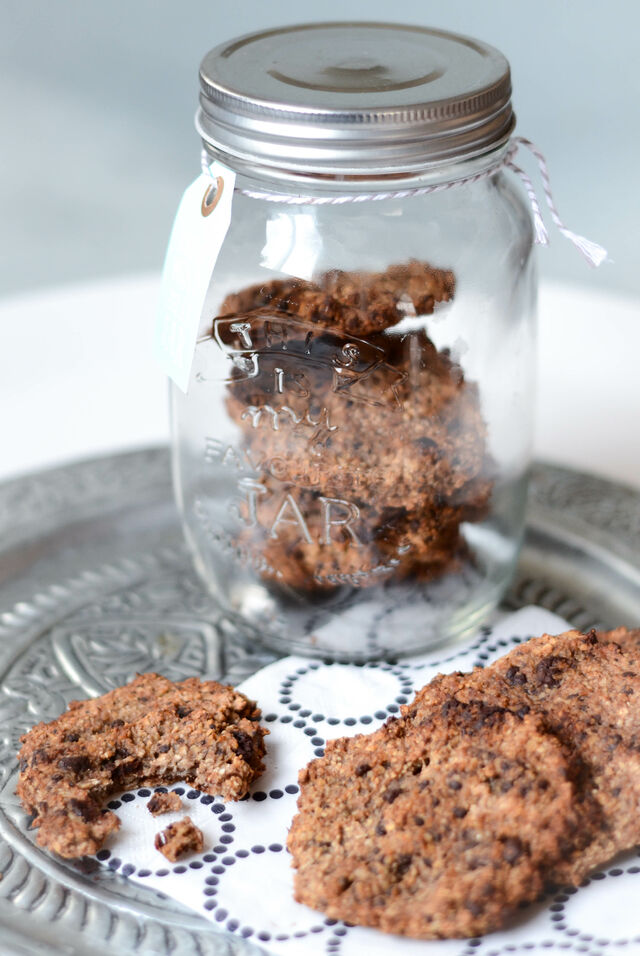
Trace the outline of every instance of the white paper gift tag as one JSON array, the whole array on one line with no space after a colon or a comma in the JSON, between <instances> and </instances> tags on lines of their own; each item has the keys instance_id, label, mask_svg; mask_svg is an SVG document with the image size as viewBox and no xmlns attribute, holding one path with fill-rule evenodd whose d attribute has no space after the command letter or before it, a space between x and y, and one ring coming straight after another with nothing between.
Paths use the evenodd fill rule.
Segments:
<instances>
[{"instance_id":1,"label":"white paper gift tag","mask_svg":"<svg viewBox=\"0 0 640 956\"><path fill-rule=\"evenodd\" d=\"M210 165L211 176L200 175L184 192L178 208L170 237L163 270L154 346L155 357L163 370L183 391L187 390L201 315L207 291L219 253L230 224L235 173L215 160Z\"/></svg>"}]
</instances>

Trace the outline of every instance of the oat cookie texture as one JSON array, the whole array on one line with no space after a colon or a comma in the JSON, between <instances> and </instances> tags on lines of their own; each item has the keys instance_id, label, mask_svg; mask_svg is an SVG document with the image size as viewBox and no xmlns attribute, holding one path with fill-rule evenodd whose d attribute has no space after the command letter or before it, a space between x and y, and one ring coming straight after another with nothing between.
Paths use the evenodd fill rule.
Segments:
<instances>
[{"instance_id":1,"label":"oat cookie texture","mask_svg":"<svg viewBox=\"0 0 640 956\"><path fill-rule=\"evenodd\" d=\"M107 795L133 787L186 780L201 790L232 800L240 799L263 770L265 729L259 724L260 712L255 703L231 687L191 677L176 684L154 673L137 676L131 683L95 699L72 702L66 712L51 722L38 724L21 738L17 793L26 811L34 815L33 826L38 828L38 843L64 857L72 858L96 852L110 833L119 828L119 818L102 805Z\"/></svg>"},{"instance_id":2,"label":"oat cookie texture","mask_svg":"<svg viewBox=\"0 0 640 956\"><path fill-rule=\"evenodd\" d=\"M484 669L438 676L375 733L328 742L325 755L309 764L300 774L301 792L288 843L296 869L295 898L336 918L420 938L477 936L500 927L520 904L533 901L548 882L578 885L593 868L640 841L640 760L636 746L640 727L640 631L619 630L585 635L573 630L556 637L545 635L519 646Z\"/></svg>"}]
</instances>

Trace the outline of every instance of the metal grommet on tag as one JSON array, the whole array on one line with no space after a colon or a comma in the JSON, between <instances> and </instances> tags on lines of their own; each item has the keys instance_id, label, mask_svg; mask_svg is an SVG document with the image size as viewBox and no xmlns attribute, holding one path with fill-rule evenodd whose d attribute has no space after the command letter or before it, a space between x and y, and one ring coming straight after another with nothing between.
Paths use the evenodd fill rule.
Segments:
<instances>
[{"instance_id":1,"label":"metal grommet on tag","mask_svg":"<svg viewBox=\"0 0 640 956\"><path fill-rule=\"evenodd\" d=\"M214 211L220 200L223 192L224 184L223 176L218 176L213 183L206 188L201 205L201 213L203 217L207 217Z\"/></svg>"}]
</instances>

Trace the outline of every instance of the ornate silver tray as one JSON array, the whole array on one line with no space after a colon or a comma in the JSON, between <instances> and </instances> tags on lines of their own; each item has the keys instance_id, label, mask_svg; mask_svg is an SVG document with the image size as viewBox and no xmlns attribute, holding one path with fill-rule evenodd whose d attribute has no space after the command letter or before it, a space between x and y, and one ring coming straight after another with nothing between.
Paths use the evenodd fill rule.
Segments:
<instances>
[{"instance_id":1,"label":"ornate silver tray","mask_svg":"<svg viewBox=\"0 0 640 956\"><path fill-rule=\"evenodd\" d=\"M0 694L0 946L2 953L180 954L184 956L258 953L257 946L216 932L209 923L176 904L101 867L57 861L36 847L14 793L18 737L36 721L54 717L75 697L102 692L131 678L136 671L154 669L174 679L204 673L236 683L275 658L271 653L242 642L231 626L200 586L191 569L172 501L167 450L155 449L84 462L0 485ZM510 610L534 602L560 614L581 628L640 624L640 495L616 484L546 465L534 469L526 538L517 577L505 603Z\"/></svg>"}]
</instances>

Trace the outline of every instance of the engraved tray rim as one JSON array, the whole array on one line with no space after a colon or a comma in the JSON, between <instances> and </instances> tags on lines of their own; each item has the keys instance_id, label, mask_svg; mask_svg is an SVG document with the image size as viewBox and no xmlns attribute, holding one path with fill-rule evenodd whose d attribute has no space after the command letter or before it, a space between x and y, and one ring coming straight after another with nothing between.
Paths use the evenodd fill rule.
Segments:
<instances>
[{"instance_id":1,"label":"engraved tray rim","mask_svg":"<svg viewBox=\"0 0 640 956\"><path fill-rule=\"evenodd\" d=\"M47 631L60 608L83 607L105 576L115 585L149 573L157 562L176 563L175 550L160 548L156 556L125 557L115 552L100 566L51 583L39 565L42 542L61 539L75 523L98 524L99 520L127 521L134 512L167 503L171 490L168 448L155 447L76 462L0 483L0 677L27 646ZM507 595L505 607L512 609L527 603L544 603L581 627L615 624L621 608L640 623L640 492L609 480L540 462L533 467L526 540L520 567L528 570ZM264 952L252 943L216 932L206 920L172 903L170 912L160 909L150 893L134 892L129 903L108 887L121 877L91 885L79 870L46 857L24 840L21 853L3 837L6 821L0 829L0 871L8 869L8 876L0 881L0 924L6 953L83 953L90 944L93 952L167 953L176 950L185 954L246 954ZM268 654L246 655L239 678L274 658ZM177 563L186 563L186 552L180 550ZM66 546L73 550L73 534ZM557 544L550 554L549 540Z\"/></svg>"}]
</instances>

